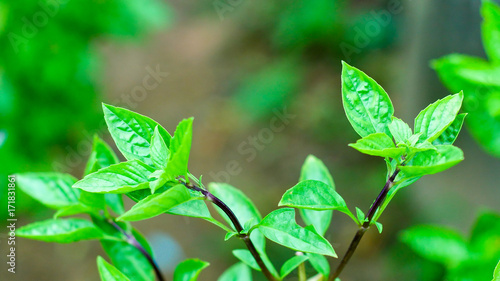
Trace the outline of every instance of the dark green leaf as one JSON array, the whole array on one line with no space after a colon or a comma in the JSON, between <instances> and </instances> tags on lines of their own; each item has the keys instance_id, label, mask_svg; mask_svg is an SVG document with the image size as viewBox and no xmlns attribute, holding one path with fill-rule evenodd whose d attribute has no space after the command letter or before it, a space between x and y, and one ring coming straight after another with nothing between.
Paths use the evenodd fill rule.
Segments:
<instances>
[{"instance_id":1,"label":"dark green leaf","mask_svg":"<svg viewBox=\"0 0 500 281\"><path fill-rule=\"evenodd\" d=\"M175 269L174 274L173 281L196 281L198 277L202 270L209 266L209 263L198 259L187 259L178 264Z\"/></svg>"},{"instance_id":2,"label":"dark green leaf","mask_svg":"<svg viewBox=\"0 0 500 281\"><path fill-rule=\"evenodd\" d=\"M154 165L159 169L165 168L167 164L170 152L165 142L159 132L158 126L156 126L151 141L150 151L151 155L151 159Z\"/></svg>"},{"instance_id":3,"label":"dark green leaf","mask_svg":"<svg viewBox=\"0 0 500 281\"><path fill-rule=\"evenodd\" d=\"M239 259L241 261L252 268L257 271L261 271L261 270L257 262L249 250L243 249L237 249L232 251L233 255Z\"/></svg>"},{"instance_id":4,"label":"dark green leaf","mask_svg":"<svg viewBox=\"0 0 500 281\"><path fill-rule=\"evenodd\" d=\"M394 112L393 106L389 97L383 88L363 72L342 61L343 66L342 73L342 96L344 108L348 119L355 131L362 137L368 136L373 133L385 133L391 135L388 126L392 121L391 119Z\"/></svg>"},{"instance_id":5,"label":"dark green leaf","mask_svg":"<svg viewBox=\"0 0 500 281\"><path fill-rule=\"evenodd\" d=\"M305 261L309 259L309 257L305 255L298 255L300 256L295 256L285 262L281 268L280 272L281 278L284 278L288 275L294 270L301 264L305 262Z\"/></svg>"},{"instance_id":6,"label":"dark green leaf","mask_svg":"<svg viewBox=\"0 0 500 281\"><path fill-rule=\"evenodd\" d=\"M333 248L327 240L315 232L314 227L309 227L303 228L298 225L295 220L295 211L290 208L282 208L272 212L264 218L258 226L260 232L270 240L289 248L298 251L315 253L337 257L333 249Z\"/></svg>"},{"instance_id":7,"label":"dark green leaf","mask_svg":"<svg viewBox=\"0 0 500 281\"><path fill-rule=\"evenodd\" d=\"M435 145L449 145L453 144L458 136L459 132L460 132L465 118L467 114L468 113L461 113L463 114L458 114L455 119L451 124L437 139L432 142Z\"/></svg>"},{"instance_id":8,"label":"dark green leaf","mask_svg":"<svg viewBox=\"0 0 500 281\"><path fill-rule=\"evenodd\" d=\"M242 263L237 263L225 271L217 280L218 281L252 281L252 276L250 268L246 265Z\"/></svg>"},{"instance_id":9,"label":"dark green leaf","mask_svg":"<svg viewBox=\"0 0 500 281\"><path fill-rule=\"evenodd\" d=\"M309 261L315 270L326 278L329 276L330 272L330 266L328 261L325 256L317 254L309 253L305 254L309 257Z\"/></svg>"},{"instance_id":10,"label":"dark green leaf","mask_svg":"<svg viewBox=\"0 0 500 281\"><path fill-rule=\"evenodd\" d=\"M77 218L71 218L67 219L51 219L30 224L22 227L16 230L16 236L48 242L69 243L83 240L98 239L103 238L103 233L92 223L86 220Z\"/></svg>"},{"instance_id":11,"label":"dark green leaf","mask_svg":"<svg viewBox=\"0 0 500 281\"><path fill-rule=\"evenodd\" d=\"M154 169L138 160L131 160L131 161L119 163L100 170L86 176L81 180L75 183L72 187L82 189L86 191L97 193L124 193L136 190L144 189L149 187L149 176L154 170Z\"/></svg>"},{"instance_id":12,"label":"dark green leaf","mask_svg":"<svg viewBox=\"0 0 500 281\"><path fill-rule=\"evenodd\" d=\"M442 134L455 119L461 107L464 93L460 92L458 94L450 95L431 104L421 111L415 119L415 134L422 133L420 137L420 141L427 141L432 142Z\"/></svg>"},{"instance_id":13,"label":"dark green leaf","mask_svg":"<svg viewBox=\"0 0 500 281\"><path fill-rule=\"evenodd\" d=\"M418 153L416 155L408 165L399 167L404 174L408 177L416 177L424 175L433 174L443 171L459 163L464 159L463 152L457 147L450 145L438 145L435 150L429 150Z\"/></svg>"},{"instance_id":14,"label":"dark green leaf","mask_svg":"<svg viewBox=\"0 0 500 281\"><path fill-rule=\"evenodd\" d=\"M360 139L354 144L350 144L348 145L363 153L368 155L384 157L396 158L402 155L406 150L404 147L396 147L390 137L384 133L374 133Z\"/></svg>"},{"instance_id":15,"label":"dark green leaf","mask_svg":"<svg viewBox=\"0 0 500 281\"><path fill-rule=\"evenodd\" d=\"M391 133L396 143L397 144L406 142L412 135L412 131L408 124L401 120L401 119L394 117L392 117L392 121L388 126Z\"/></svg>"},{"instance_id":16,"label":"dark green leaf","mask_svg":"<svg viewBox=\"0 0 500 281\"><path fill-rule=\"evenodd\" d=\"M335 186L333 178L327 168L321 160L310 154L306 159L302 167L299 181L310 180L316 180L321 181L329 185L335 191ZM329 227L331 221L333 210L324 210L320 211L316 210L300 209L300 213L304 222L308 225L313 225L319 234L324 235Z\"/></svg>"},{"instance_id":17,"label":"dark green leaf","mask_svg":"<svg viewBox=\"0 0 500 281\"><path fill-rule=\"evenodd\" d=\"M128 281L131 279L129 279L115 267L107 262L100 256L98 256L97 259L97 263L100 276L101 280L104 281Z\"/></svg>"},{"instance_id":18,"label":"dark green leaf","mask_svg":"<svg viewBox=\"0 0 500 281\"><path fill-rule=\"evenodd\" d=\"M466 258L468 254L466 242L462 236L455 231L445 228L434 226L423 226L415 226L408 229L403 232L400 239L409 246L417 253L426 259L443 264L450 268L457 265Z\"/></svg>"},{"instance_id":19,"label":"dark green leaf","mask_svg":"<svg viewBox=\"0 0 500 281\"><path fill-rule=\"evenodd\" d=\"M128 211L122 215L116 220L127 221L135 221L142 220L157 216L170 210L170 209L195 198L190 195L185 186L179 184L173 187L162 193L153 194L140 201L136 204Z\"/></svg>"},{"instance_id":20,"label":"dark green leaf","mask_svg":"<svg viewBox=\"0 0 500 281\"><path fill-rule=\"evenodd\" d=\"M86 166L84 174L85 175L98 171L98 170L109 166L115 164L119 162L118 158L109 145L101 139L96 135L94 135L93 148Z\"/></svg>"},{"instance_id":21,"label":"dark green leaf","mask_svg":"<svg viewBox=\"0 0 500 281\"><path fill-rule=\"evenodd\" d=\"M77 181L74 177L68 174L56 173L24 173L22 174L17 174L16 179L18 186L21 190L36 200L48 207L57 209L60 208L78 203L79 194L79 190L70 187Z\"/></svg>"},{"instance_id":22,"label":"dark green leaf","mask_svg":"<svg viewBox=\"0 0 500 281\"><path fill-rule=\"evenodd\" d=\"M356 219L348 209L344 200L337 192L328 185L321 181L311 180L307 180L299 182L299 183L286 191L279 202L279 206L285 206L304 209L321 210L337 210L347 214L356 221Z\"/></svg>"},{"instance_id":23,"label":"dark green leaf","mask_svg":"<svg viewBox=\"0 0 500 281\"><path fill-rule=\"evenodd\" d=\"M494 1L486 0L482 1L481 12L483 18L483 22L481 27L482 35L483 42L485 50L490 60L496 63L500 62L500 8Z\"/></svg>"},{"instance_id":24,"label":"dark green leaf","mask_svg":"<svg viewBox=\"0 0 500 281\"><path fill-rule=\"evenodd\" d=\"M155 126L158 126L159 132L168 147L169 146L171 137L169 133L155 121L150 118L131 111L129 110L104 104L103 105L104 116L109 130L118 148L127 159L128 160L132 160L137 159L149 165L153 165L150 155L150 142L154 133Z\"/></svg>"}]
</instances>

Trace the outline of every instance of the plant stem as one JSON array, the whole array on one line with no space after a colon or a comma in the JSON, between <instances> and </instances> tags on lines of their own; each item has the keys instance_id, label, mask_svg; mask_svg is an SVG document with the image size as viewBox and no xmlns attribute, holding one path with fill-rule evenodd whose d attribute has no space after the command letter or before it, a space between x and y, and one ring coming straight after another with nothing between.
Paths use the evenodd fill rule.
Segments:
<instances>
[{"instance_id":1,"label":"plant stem","mask_svg":"<svg viewBox=\"0 0 500 281\"><path fill-rule=\"evenodd\" d=\"M164 277L163 277L157 264L153 258L146 250L137 240L134 236L128 233L124 230L117 224L113 221L114 220L109 219L109 223L112 225L126 237L128 243L133 246L140 251L145 258L146 258L153 268L157 277L158 281L165 281Z\"/></svg>"},{"instance_id":2,"label":"plant stem","mask_svg":"<svg viewBox=\"0 0 500 281\"><path fill-rule=\"evenodd\" d=\"M225 203L208 191L201 188L195 185L191 184L181 181L186 187L192 190L198 191L202 193L206 198L217 206L228 216L235 228L238 233L238 237L243 240L249 250L259 266L266 278L271 281L279 281L271 273L263 261L248 234L242 234L241 232L244 230L239 221L234 213Z\"/></svg>"},{"instance_id":3,"label":"plant stem","mask_svg":"<svg viewBox=\"0 0 500 281\"><path fill-rule=\"evenodd\" d=\"M344 268L347 264L354 253L360 241L365 233L369 228L373 218L377 211L384 201L389 191L393 185L395 179L399 172L399 169L396 169L389 179L388 179L383 188L374 202L370 208L367 214L365 222L361 225L359 230L356 233L347 251L343 257L340 263L333 274L329 279L329 281L334 281L341 273Z\"/></svg>"}]
</instances>

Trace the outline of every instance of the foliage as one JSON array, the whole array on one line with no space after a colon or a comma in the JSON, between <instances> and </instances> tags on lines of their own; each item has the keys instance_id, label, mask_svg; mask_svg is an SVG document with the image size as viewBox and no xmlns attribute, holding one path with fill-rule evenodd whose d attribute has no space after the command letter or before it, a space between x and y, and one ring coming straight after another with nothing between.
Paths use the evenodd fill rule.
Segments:
<instances>
[{"instance_id":1,"label":"foliage","mask_svg":"<svg viewBox=\"0 0 500 281\"><path fill-rule=\"evenodd\" d=\"M482 3L481 12L483 17L482 32L482 37L484 48L489 59L489 61L480 58L459 54L452 54L433 61L432 65L438 74L442 82L453 92L463 90L465 95L464 106L464 110L469 113L466 124L472 135L485 150L496 157L500 157L500 83L498 78L500 75L500 6L489 0L484 0Z\"/></svg>"},{"instance_id":2,"label":"foliage","mask_svg":"<svg viewBox=\"0 0 500 281\"><path fill-rule=\"evenodd\" d=\"M402 232L399 239L406 244L416 253L424 258L439 264L443 266L446 270L446 280L455 281L476 281L489 280L496 265L500 259L500 215L488 211L479 215L468 240L454 230L445 227L439 226L422 225L414 226ZM495 274L498 279L498 269Z\"/></svg>"},{"instance_id":3,"label":"foliage","mask_svg":"<svg viewBox=\"0 0 500 281\"><path fill-rule=\"evenodd\" d=\"M84 178L77 181L69 175L54 173L27 173L18 175L20 188L45 205L58 210L54 219L30 224L19 229L18 236L45 241L65 243L86 239L100 240L113 266L98 258L98 266L103 280L114 278L120 280L153 280L154 274L161 279L148 243L129 222L148 219L164 213L202 218L218 226L226 233L226 239L236 236L244 241L248 250L238 249L232 253L243 262L236 264L223 273L219 280L252 280L250 268L261 271L268 280L281 280L297 268L299 276L305 276L304 263L308 261L318 274L309 280L326 280L331 273L326 257L337 257L334 248L324 235L329 226L333 210L345 213L359 225L357 237L361 238L364 232L374 223L381 232L382 227L377 220L397 191L425 175L441 172L463 160L463 152L452 144L460 130L456 120L464 120L458 114L463 97L462 93L448 96L428 106L415 119L415 133L401 120L393 116L394 110L388 95L374 80L358 69L343 62L342 85L342 99L347 117L354 129L362 137L352 147L363 153L384 158L388 168L386 183L381 193L366 215L358 208L355 216L336 189L332 176L322 161L312 155L307 158L302 168L299 182L285 192L279 203L280 208L263 217L250 198L234 187L223 183L210 183L207 188L187 170L192 138L192 118L181 120L172 137L160 124L149 118L126 109L103 104L104 116L113 140L128 161L117 163L115 154L103 141L96 137ZM300 253L285 262L278 273L268 256L266 249L266 239ZM174 280L194 280L209 263L190 259L181 263L174 272ZM223 221L214 218L202 200L216 205ZM131 209L125 211L120 197L124 194L137 202ZM306 225L301 227L296 220L296 208ZM90 220L65 216L87 214ZM342 272L340 266L330 278L334 280Z\"/></svg>"}]
</instances>

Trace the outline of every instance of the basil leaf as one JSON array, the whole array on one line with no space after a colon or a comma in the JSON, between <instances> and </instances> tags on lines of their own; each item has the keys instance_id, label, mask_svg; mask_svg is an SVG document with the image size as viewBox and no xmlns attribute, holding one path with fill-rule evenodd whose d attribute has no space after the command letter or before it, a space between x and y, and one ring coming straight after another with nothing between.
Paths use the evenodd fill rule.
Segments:
<instances>
[{"instance_id":1,"label":"basil leaf","mask_svg":"<svg viewBox=\"0 0 500 281\"><path fill-rule=\"evenodd\" d=\"M368 136L373 133L387 133L390 137L390 133L388 126L392 121L394 110L391 100L383 88L363 72L356 68L351 66L344 62L342 62L343 67L342 72L342 97L344 109L348 119L355 131L362 137Z\"/></svg>"},{"instance_id":2,"label":"basil leaf","mask_svg":"<svg viewBox=\"0 0 500 281\"><path fill-rule=\"evenodd\" d=\"M104 281L130 281L130 279L126 277L126 276L115 267L107 262L100 256L98 256L97 259L97 263L100 276L101 280Z\"/></svg>"},{"instance_id":3,"label":"basil leaf","mask_svg":"<svg viewBox=\"0 0 500 281\"><path fill-rule=\"evenodd\" d=\"M486 52L490 60L495 63L500 62L500 8L497 4L492 1L483 1L481 7L481 13L483 18L483 22L481 27L483 44Z\"/></svg>"},{"instance_id":4,"label":"basil leaf","mask_svg":"<svg viewBox=\"0 0 500 281\"><path fill-rule=\"evenodd\" d=\"M218 281L252 281L252 276L250 268L246 265L242 263L237 263L225 271L217 280Z\"/></svg>"},{"instance_id":5,"label":"basil leaf","mask_svg":"<svg viewBox=\"0 0 500 281\"><path fill-rule=\"evenodd\" d=\"M75 218L71 218L67 219L51 219L30 224L22 227L16 230L16 236L48 242L66 243L70 243L83 240L99 239L103 238L103 233L91 222L83 219Z\"/></svg>"},{"instance_id":6,"label":"basil leaf","mask_svg":"<svg viewBox=\"0 0 500 281\"><path fill-rule=\"evenodd\" d=\"M158 126L156 126L151 141L150 152L152 161L155 166L159 169L165 168L167 164L170 152L165 142L159 132Z\"/></svg>"},{"instance_id":7,"label":"basil leaf","mask_svg":"<svg viewBox=\"0 0 500 281\"><path fill-rule=\"evenodd\" d=\"M461 130L464 120L467 114L468 113L461 113L463 114L458 114L454 120L451 124L437 139L432 142L432 144L437 145L449 145L453 144Z\"/></svg>"},{"instance_id":8,"label":"basil leaf","mask_svg":"<svg viewBox=\"0 0 500 281\"><path fill-rule=\"evenodd\" d=\"M295 256L285 262L281 268L280 273L282 279L286 277L288 275L294 270L301 264L305 262L305 261L309 259L309 257L305 255L298 255L300 256Z\"/></svg>"},{"instance_id":9,"label":"basil leaf","mask_svg":"<svg viewBox=\"0 0 500 281\"><path fill-rule=\"evenodd\" d=\"M408 165L399 167L406 177L417 177L430 174L434 174L445 170L461 162L464 158L462 150L457 147L450 145L437 145L435 150L429 150L417 153Z\"/></svg>"},{"instance_id":10,"label":"basil leaf","mask_svg":"<svg viewBox=\"0 0 500 281\"><path fill-rule=\"evenodd\" d=\"M198 259L187 259L178 264L174 271L173 281L196 281L198 277L202 270L209 266L209 263Z\"/></svg>"},{"instance_id":11,"label":"basil leaf","mask_svg":"<svg viewBox=\"0 0 500 281\"><path fill-rule=\"evenodd\" d=\"M392 116L392 120L388 127L396 143L397 144L401 143L405 143L412 135L412 131L408 124L400 119Z\"/></svg>"},{"instance_id":12,"label":"basil leaf","mask_svg":"<svg viewBox=\"0 0 500 281\"><path fill-rule=\"evenodd\" d=\"M31 197L48 207L57 209L78 203L78 199L80 194L80 191L71 187L76 181L74 177L68 174L58 173L23 173L16 175L16 180L20 189Z\"/></svg>"},{"instance_id":13,"label":"basil leaf","mask_svg":"<svg viewBox=\"0 0 500 281\"><path fill-rule=\"evenodd\" d=\"M356 143L348 145L363 153L374 156L387 157L392 158L396 158L402 155L407 149L403 147L395 147L394 143L390 137L384 133L374 133L359 139Z\"/></svg>"}]
</instances>

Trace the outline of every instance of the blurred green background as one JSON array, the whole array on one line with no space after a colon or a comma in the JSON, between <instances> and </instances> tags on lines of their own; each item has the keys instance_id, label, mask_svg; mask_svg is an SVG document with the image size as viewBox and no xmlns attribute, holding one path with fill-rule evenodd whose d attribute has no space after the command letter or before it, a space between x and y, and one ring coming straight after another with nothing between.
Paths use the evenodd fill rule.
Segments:
<instances>
[{"instance_id":1,"label":"blurred green background","mask_svg":"<svg viewBox=\"0 0 500 281\"><path fill-rule=\"evenodd\" d=\"M410 123L416 114L428 104L449 93L429 66L429 61L453 52L485 57L481 42L479 0L411 1L407 0L367 1L323 0L270 1L220 0L202 2L147 0L0 0L0 126L1 226L6 222L6 174L25 171L66 171L80 178L91 147L92 137L95 133L110 141L100 110L101 102L125 107L155 119L171 132L182 118L195 116L194 135L190 164L191 172L207 181L225 181L241 189L253 199L264 215L275 209L282 193L297 182L301 165L308 154L314 154L325 162L334 177L338 191L352 208L356 206L366 210L385 182L385 163L378 158L362 155L346 145L358 139L342 111L340 87L340 61L344 60L366 72L382 85L392 98L398 116ZM421 259L397 239L399 231L418 223L434 223L456 228L466 235L478 213L485 208L500 212L498 180L500 160L481 150L465 129L455 144L464 150L466 161L444 173L425 177L400 193L380 220L384 225L384 233L369 231L343 275L342 280L439 280L444 270L437 265ZM163 271L168 277L180 259L198 257L212 264L202 274L199 280L213 280L237 259L231 255L231 249L244 247L240 241L223 242L224 233L202 221L180 217L162 216L136 225L150 240ZM99 280L94 257L102 253L97 243L89 242L61 245L17 239L18 273L7 276L3 253L0 280ZM356 229L352 222L336 213L327 235L339 255L344 252ZM18 225L51 216L51 212L17 191ZM279 266L292 253L270 243L270 256ZM273 129L273 119L288 115L283 127ZM0 247L6 247L3 230L0 234Z\"/></svg>"}]
</instances>

